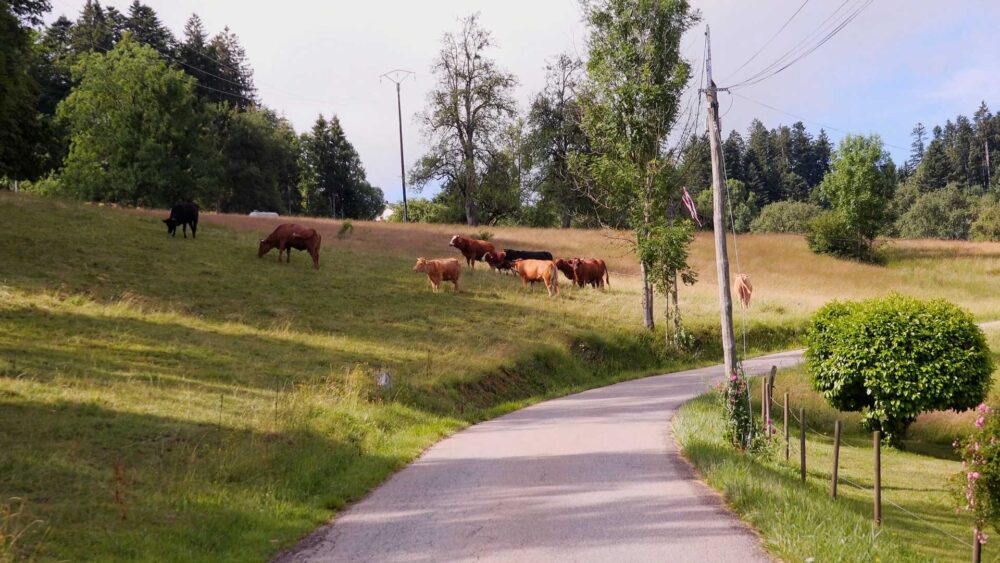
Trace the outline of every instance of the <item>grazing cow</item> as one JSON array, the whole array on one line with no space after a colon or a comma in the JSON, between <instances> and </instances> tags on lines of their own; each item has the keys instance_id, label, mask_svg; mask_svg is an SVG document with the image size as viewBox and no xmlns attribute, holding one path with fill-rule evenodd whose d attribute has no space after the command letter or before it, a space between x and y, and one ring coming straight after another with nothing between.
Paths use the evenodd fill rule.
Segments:
<instances>
[{"instance_id":1,"label":"grazing cow","mask_svg":"<svg viewBox=\"0 0 1000 563\"><path fill-rule=\"evenodd\" d=\"M544 283L550 297L559 295L558 272L553 261L526 259L514 261L514 268L520 277L522 282L522 287L527 287L528 282L534 283L539 281Z\"/></svg>"},{"instance_id":2,"label":"grazing cow","mask_svg":"<svg viewBox=\"0 0 1000 563\"><path fill-rule=\"evenodd\" d=\"M461 272L460 262L456 258L444 259L438 259L428 260L421 257L417 259L413 272L425 272L432 286L432 291L439 292L441 281L450 281L454 283L454 289L456 293L459 292L459 279Z\"/></svg>"},{"instance_id":3,"label":"grazing cow","mask_svg":"<svg viewBox=\"0 0 1000 563\"><path fill-rule=\"evenodd\" d=\"M306 250L312 258L315 269L319 269L319 261L321 241L321 235L314 229L293 224L281 224L265 239L259 242L258 257L262 257L273 248L279 248L278 259L280 263L282 253L287 253L286 263L290 262L290 249Z\"/></svg>"},{"instance_id":4,"label":"grazing cow","mask_svg":"<svg viewBox=\"0 0 1000 563\"><path fill-rule=\"evenodd\" d=\"M575 282L575 279L572 265L571 264L572 259L570 260L560 259L556 259L554 262L558 270L562 272L566 279L572 282Z\"/></svg>"},{"instance_id":5,"label":"grazing cow","mask_svg":"<svg viewBox=\"0 0 1000 563\"><path fill-rule=\"evenodd\" d=\"M507 259L505 252L501 251L499 252L488 252L483 256L483 260L490 266L491 270L498 271L504 273L513 271L513 267L511 261Z\"/></svg>"},{"instance_id":6,"label":"grazing cow","mask_svg":"<svg viewBox=\"0 0 1000 563\"><path fill-rule=\"evenodd\" d=\"M466 238L455 234L448 245L459 249L465 258L468 265L474 269L474 263L483 259L483 256L488 252L494 252L495 248L491 243L484 241Z\"/></svg>"},{"instance_id":7,"label":"grazing cow","mask_svg":"<svg viewBox=\"0 0 1000 563\"><path fill-rule=\"evenodd\" d=\"M748 309L750 304L753 288L749 274L737 274L736 281L737 291L740 303L743 309Z\"/></svg>"},{"instance_id":8,"label":"grazing cow","mask_svg":"<svg viewBox=\"0 0 1000 563\"><path fill-rule=\"evenodd\" d=\"M199 215L199 209L196 203L179 203L172 207L169 218L162 220L167 225L168 233L172 236L176 236L176 226L182 226L184 238L186 238L187 225L191 225L192 237L196 239L196 232Z\"/></svg>"},{"instance_id":9,"label":"grazing cow","mask_svg":"<svg viewBox=\"0 0 1000 563\"><path fill-rule=\"evenodd\" d=\"M599 287L604 290L606 283L609 290L610 287L609 276L605 262L601 259L580 259L576 258L569 261L574 273L574 281L581 287L588 283L595 288Z\"/></svg>"},{"instance_id":10,"label":"grazing cow","mask_svg":"<svg viewBox=\"0 0 1000 563\"><path fill-rule=\"evenodd\" d=\"M511 249L503 249L507 260L511 262L521 259L528 259L552 261L553 257L551 253L546 251L527 251Z\"/></svg>"}]
</instances>

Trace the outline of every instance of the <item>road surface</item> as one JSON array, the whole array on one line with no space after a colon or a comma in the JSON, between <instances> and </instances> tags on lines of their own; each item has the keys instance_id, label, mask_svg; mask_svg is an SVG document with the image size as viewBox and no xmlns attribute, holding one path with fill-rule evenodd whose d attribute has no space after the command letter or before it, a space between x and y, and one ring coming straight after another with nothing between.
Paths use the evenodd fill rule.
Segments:
<instances>
[{"instance_id":1,"label":"road surface","mask_svg":"<svg viewBox=\"0 0 1000 563\"><path fill-rule=\"evenodd\" d=\"M625 382L544 402L474 426L441 441L362 500L344 511L276 561L419 561L546 561L714 561L769 561L754 534L722 505L718 497L698 481L680 455L670 434L669 420L680 405L722 379L723 368L715 366ZM772 366L786 367L803 361L801 350L744 361L748 375L762 374Z\"/></svg>"}]
</instances>

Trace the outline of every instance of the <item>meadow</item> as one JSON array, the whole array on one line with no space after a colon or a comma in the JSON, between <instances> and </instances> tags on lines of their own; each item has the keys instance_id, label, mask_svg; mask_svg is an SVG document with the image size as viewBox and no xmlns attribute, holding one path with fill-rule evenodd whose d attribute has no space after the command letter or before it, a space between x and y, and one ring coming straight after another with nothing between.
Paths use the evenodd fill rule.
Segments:
<instances>
[{"instance_id":1,"label":"meadow","mask_svg":"<svg viewBox=\"0 0 1000 563\"><path fill-rule=\"evenodd\" d=\"M321 270L315 272L304 253L293 253L291 265L278 264L274 254L257 259L256 242L282 220L203 214L198 240L167 237L162 210L124 210L0 193L0 382L0 558L208 560L263 559L288 546L418 455L429 444L467 425L542 399L623 379L714 362L719 356L715 281L710 237L698 236L691 260L702 278L680 292L685 325L694 336L694 347L682 353L664 351L661 332L648 334L640 326L638 270L622 232L486 227L499 247L546 248L558 256L601 256L610 263L611 292L571 288L564 279L562 298L549 299L540 287L525 292L514 279L479 268L463 277L463 292L432 294L425 276L410 272L416 257L456 256L446 244L453 234L474 234L468 226L353 223L353 232L340 239L341 221L298 218L324 235ZM1000 267L1000 249L976 243L892 242L884 266L859 265L810 254L799 236L740 236L738 246L742 270L752 275L756 289L752 308L745 314L749 353L794 347L810 312L832 298L859 298L893 289L923 297L948 297L984 319L1000 318L1000 298L994 278ZM374 381L384 371L393 384L381 389Z\"/></svg>"}]
</instances>

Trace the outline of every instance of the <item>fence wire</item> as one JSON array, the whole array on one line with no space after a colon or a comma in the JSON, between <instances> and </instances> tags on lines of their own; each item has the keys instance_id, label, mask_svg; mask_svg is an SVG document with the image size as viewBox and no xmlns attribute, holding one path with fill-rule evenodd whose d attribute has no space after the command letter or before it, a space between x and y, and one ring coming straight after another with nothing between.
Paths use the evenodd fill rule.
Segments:
<instances>
[{"instance_id":1,"label":"fence wire","mask_svg":"<svg viewBox=\"0 0 1000 563\"><path fill-rule=\"evenodd\" d=\"M909 510L885 496L883 491L882 500L891 506L926 525L931 529L969 548L973 547L973 543L942 529L927 519ZM874 494L874 488L870 486L863 486L843 476L838 473L838 483L844 483L858 490ZM819 431L806 423L805 428L817 436L832 441L834 437ZM793 443L790 436L788 444L791 457L791 452L799 453L798 444ZM801 426L802 422L793 410L789 407L789 415ZM771 397L772 405L783 409L784 405ZM766 381L766 376L760 376L761 381ZM772 424L777 425L772 415Z\"/></svg>"}]
</instances>

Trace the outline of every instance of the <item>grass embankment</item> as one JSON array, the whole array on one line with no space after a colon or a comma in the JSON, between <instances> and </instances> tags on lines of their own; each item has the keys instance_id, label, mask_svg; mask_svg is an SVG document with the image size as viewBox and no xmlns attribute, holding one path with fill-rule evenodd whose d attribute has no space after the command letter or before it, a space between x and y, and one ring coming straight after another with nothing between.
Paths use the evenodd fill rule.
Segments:
<instances>
[{"instance_id":1,"label":"grass embankment","mask_svg":"<svg viewBox=\"0 0 1000 563\"><path fill-rule=\"evenodd\" d=\"M761 533L768 548L782 559L799 562L813 556L816 561L855 561L880 559L887 561L967 561L972 549L960 542L972 542L972 520L966 513L956 514L950 481L961 469L950 443L972 426L972 413L937 412L924 414L910 428L904 444L906 451L882 447L883 527L877 536L872 533L873 450L871 434L861 430L859 414L837 412L812 390L804 367L779 372L774 393L779 402L787 391L792 414L804 407L807 421L807 484L800 483L798 455L799 426L794 417L790 420L791 460L784 462L780 407L774 406L771 413L779 428L774 459L768 462L739 454L722 442L722 405L716 393L709 393L682 407L674 421L674 431L686 454L711 486L722 492L731 506ZM833 423L839 418L843 424L837 501L830 499ZM1000 348L1000 332L987 333L996 355ZM995 375L991 401L1000 398L1000 371ZM986 560L1000 560L992 542L985 546ZM760 395L759 379L751 385L754 398ZM759 402L754 400L754 410L759 413Z\"/></svg>"},{"instance_id":2,"label":"grass embankment","mask_svg":"<svg viewBox=\"0 0 1000 563\"><path fill-rule=\"evenodd\" d=\"M270 223L206 215L196 240L167 237L159 213L147 215L0 193L0 431L0 558L42 555L62 560L260 560L292 544L346 503L361 496L440 437L469 424L544 398L643 374L709 362L719 354L711 323L691 324L705 346L685 356L660 356L657 342L636 327L638 296L634 284L612 278L612 293L564 288L562 299L548 299L540 288L523 292L513 278L478 270L463 277L463 293L431 293L425 276L411 272L415 255L452 256L447 236L417 228L356 223L353 237L337 240L337 222L313 221L325 233L321 270L314 271L303 253L294 253L291 266L255 257L257 239L270 230ZM545 236L575 255L598 254L586 245L595 235L551 231ZM786 345L794 330L779 329L761 337L766 347ZM394 384L390 391L375 390L374 373L386 369ZM498 244L514 246L525 242L498 234Z\"/></svg>"}]
</instances>

